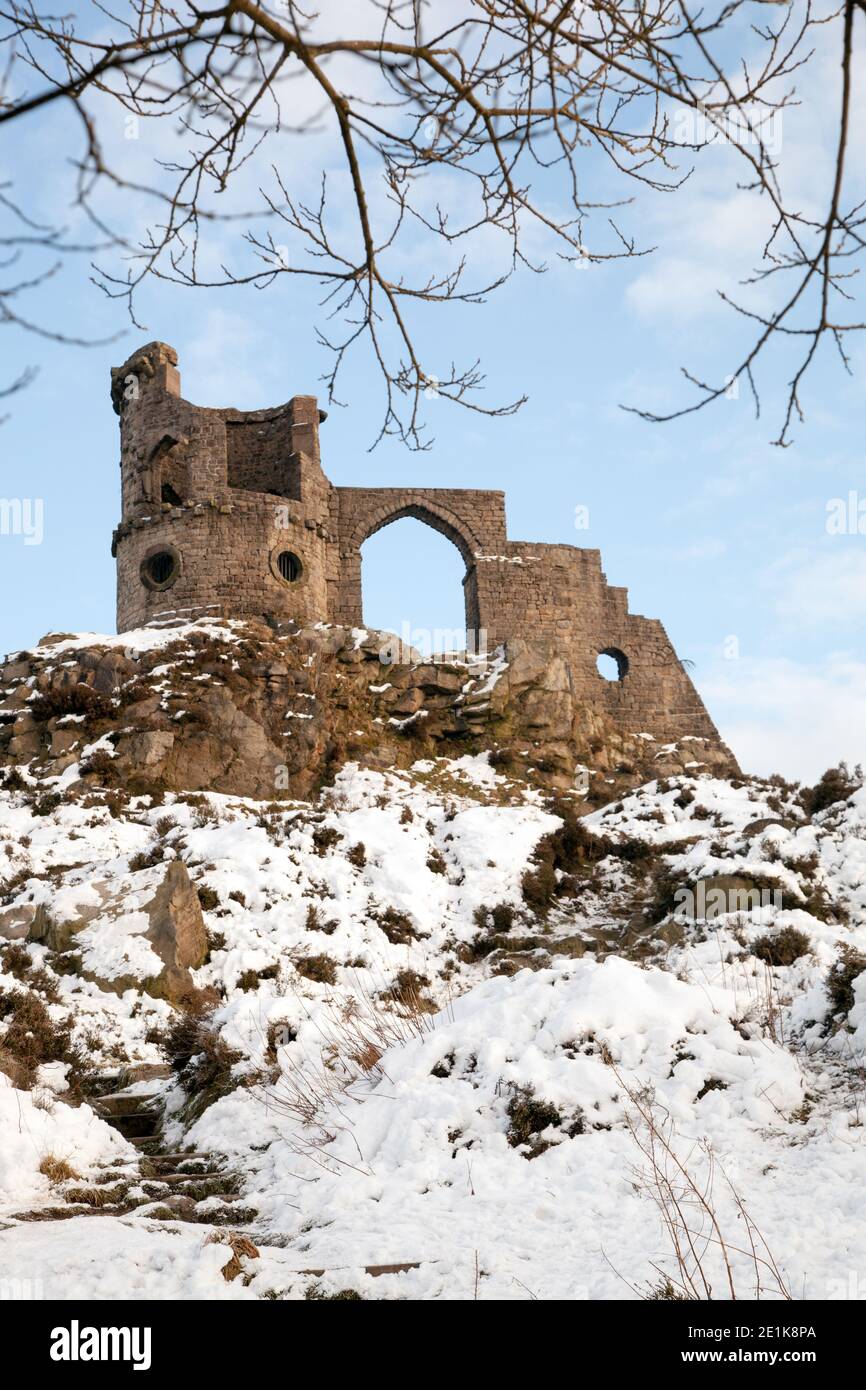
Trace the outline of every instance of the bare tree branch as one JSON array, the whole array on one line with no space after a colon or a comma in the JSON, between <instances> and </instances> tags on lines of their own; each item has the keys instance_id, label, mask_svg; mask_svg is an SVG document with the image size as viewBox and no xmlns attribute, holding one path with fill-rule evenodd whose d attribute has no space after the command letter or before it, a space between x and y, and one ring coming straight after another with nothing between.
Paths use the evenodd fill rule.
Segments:
<instances>
[{"instance_id":1,"label":"bare tree branch","mask_svg":"<svg viewBox=\"0 0 866 1390\"><path fill-rule=\"evenodd\" d=\"M551 255L580 267L649 254L626 224L641 193L677 194L704 149L723 139L740 160L748 189L768 211L770 231L745 286L763 288L758 304L722 289L721 297L754 332L750 344L720 384L682 369L697 398L665 414L638 409L644 420L667 420L703 409L743 378L760 412L757 371L776 339L801 343L776 442L785 446L802 415L802 384L825 339L849 369L848 337L865 326L853 309L856 259L864 249L863 204L846 202L845 161L852 105L855 12L866 10L866 0L846 0L819 13L816 0L766 0L755 23L752 0L720 0L718 8L693 12L686 0L412 0L361 0L338 21L290 0L229 0L210 9L187 0L135 0L126 15L98 2L69 18L40 11L35 0L0 0L0 123L50 120L53 107L71 108L77 140L72 216L91 231L94 281L138 326L137 294L151 277L187 287L277 286L297 276L321 287L319 341L332 355L324 379L329 400L339 404L339 383L348 355L366 344L384 385L380 436L395 435L414 448L426 447L423 406L432 394L487 415L511 414L523 400L487 405L480 363L433 363L419 336L432 306L481 305L518 270L542 273ZM825 214L811 217L785 199L770 133L796 99L795 83L822 28L838 31L841 73L835 169ZM18 254L65 256L86 248L88 240L48 228L4 185L0 207L12 227L0 244ZM161 141L149 174L118 151L118 118ZM52 262L0 292L0 324L42 333L10 305L54 271ZM244 221L243 262L212 268L219 225ZM133 196L154 209L147 231L132 241L122 211ZM311 184L308 165L285 156L286 141L301 139L320 171ZM598 198L584 186L591 175L604 192ZM692 124L685 134L676 125L684 113Z\"/></svg>"}]
</instances>

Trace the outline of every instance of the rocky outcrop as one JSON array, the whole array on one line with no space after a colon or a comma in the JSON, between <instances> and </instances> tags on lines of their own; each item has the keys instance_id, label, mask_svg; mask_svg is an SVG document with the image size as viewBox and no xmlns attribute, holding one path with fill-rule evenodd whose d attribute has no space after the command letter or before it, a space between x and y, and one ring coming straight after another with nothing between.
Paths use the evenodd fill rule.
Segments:
<instances>
[{"instance_id":1,"label":"rocky outcrop","mask_svg":"<svg viewBox=\"0 0 866 1390\"><path fill-rule=\"evenodd\" d=\"M515 639L486 658L426 659L399 646L391 634L325 626L277 631L262 622L179 626L161 645L73 644L74 638L45 638L34 654L22 653L0 669L0 766L22 768L40 782L76 770L71 785L99 784L134 793L209 790L266 799L310 796L349 759L377 768L407 766L421 757L491 751L499 767L549 787L577 789L596 805L654 776L703 771L734 776L738 770L730 752L718 739L690 738L662 746L640 728L625 734L601 711L574 696L567 665L551 642Z\"/></svg>"},{"instance_id":2,"label":"rocky outcrop","mask_svg":"<svg viewBox=\"0 0 866 1390\"><path fill-rule=\"evenodd\" d=\"M123 973L108 976L90 963L86 953L80 964L80 973L103 989L120 994L133 987L175 1004L181 1003L193 994L194 982L190 972L204 964L208 954L207 934L199 899L184 862L174 858L168 864L163 878L154 896L140 905L149 922L141 934L161 963L161 968L146 976ZM36 906L27 904L9 910L10 921L20 917L22 926L4 932L0 915L0 937L25 937L59 954L77 950L80 944L76 939L90 924L115 920L128 909L129 895L96 880L87 886L95 892L97 902L76 905L74 913L62 916L43 903Z\"/></svg>"},{"instance_id":3,"label":"rocky outcrop","mask_svg":"<svg viewBox=\"0 0 866 1390\"><path fill-rule=\"evenodd\" d=\"M175 859L170 862L165 877L153 899L144 907L151 923L144 934L165 966L160 976L158 993L172 1002L179 1002L191 993L193 986L190 970L204 965L208 951L207 935L199 899L183 860Z\"/></svg>"},{"instance_id":4,"label":"rocky outcrop","mask_svg":"<svg viewBox=\"0 0 866 1390\"><path fill-rule=\"evenodd\" d=\"M0 940L25 940L31 932L32 925L38 909L32 904L22 904L0 910Z\"/></svg>"}]
</instances>

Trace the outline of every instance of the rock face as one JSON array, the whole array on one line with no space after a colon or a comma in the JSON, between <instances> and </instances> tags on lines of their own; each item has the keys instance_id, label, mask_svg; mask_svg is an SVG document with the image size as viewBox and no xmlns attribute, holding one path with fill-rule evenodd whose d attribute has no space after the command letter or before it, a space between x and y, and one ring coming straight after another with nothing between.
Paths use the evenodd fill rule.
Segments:
<instances>
[{"instance_id":1,"label":"rock face","mask_svg":"<svg viewBox=\"0 0 866 1390\"><path fill-rule=\"evenodd\" d=\"M159 994L172 1002L179 1002L191 992L193 982L189 972L204 964L208 951L206 928L197 894L183 860L175 859L169 863L166 875L155 896L145 907L150 923L145 935L164 964L164 969L159 978Z\"/></svg>"},{"instance_id":2,"label":"rock face","mask_svg":"<svg viewBox=\"0 0 866 1390\"><path fill-rule=\"evenodd\" d=\"M66 776L135 794L205 790L269 799L310 796L348 760L374 767L407 766L422 757L491 751L498 765L549 787L579 789L590 804L599 804L654 776L690 770L735 776L738 770L730 751L716 738L687 737L663 746L639 728L628 732L572 691L567 666L551 643L518 639L486 658L427 660L394 644L393 635L327 626L276 631L265 623L189 624L134 648L49 638L36 651L0 668L0 766L23 766L37 779Z\"/></svg>"},{"instance_id":3,"label":"rock face","mask_svg":"<svg viewBox=\"0 0 866 1390\"><path fill-rule=\"evenodd\" d=\"M108 978L85 961L81 968L82 975L106 990L121 994L127 989L136 988L175 1004L181 1003L191 995L194 985L190 971L201 967L208 957L208 942L205 924L197 893L182 859L170 860L163 878L153 897L142 903L141 909L149 921L142 934L163 965L159 971L149 976L119 973ZM45 904L25 904L0 915L0 935L11 939L24 937L60 954L77 948L79 934L96 921L108 922L123 915L129 905L129 894L97 879L91 879L88 888L97 901L76 904L73 912L63 918Z\"/></svg>"},{"instance_id":4,"label":"rock face","mask_svg":"<svg viewBox=\"0 0 866 1390\"><path fill-rule=\"evenodd\" d=\"M0 939L7 940L23 940L27 938L32 926L37 910L33 904L25 904L0 910Z\"/></svg>"}]
</instances>

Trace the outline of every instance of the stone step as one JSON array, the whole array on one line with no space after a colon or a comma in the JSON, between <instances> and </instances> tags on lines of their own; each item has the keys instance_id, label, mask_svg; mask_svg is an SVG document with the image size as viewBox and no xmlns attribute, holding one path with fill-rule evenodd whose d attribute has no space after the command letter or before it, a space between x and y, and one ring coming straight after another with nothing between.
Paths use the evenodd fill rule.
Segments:
<instances>
[{"instance_id":1,"label":"stone step","mask_svg":"<svg viewBox=\"0 0 866 1390\"><path fill-rule=\"evenodd\" d=\"M145 1111L126 1115L105 1115L105 1120L125 1138L134 1142L138 1140L147 1140L155 1143L159 1142L160 1113L149 1112Z\"/></svg>"},{"instance_id":2,"label":"stone step","mask_svg":"<svg viewBox=\"0 0 866 1390\"><path fill-rule=\"evenodd\" d=\"M98 1186L108 1186L123 1180L133 1184L139 1182L140 1174L135 1166L128 1164L122 1167L116 1165L97 1171L86 1179L87 1185Z\"/></svg>"},{"instance_id":3,"label":"stone step","mask_svg":"<svg viewBox=\"0 0 866 1390\"><path fill-rule=\"evenodd\" d=\"M132 1085L142 1081L167 1079L174 1073L170 1063L129 1062L99 1073L100 1081L106 1084L113 1082L115 1090L122 1090Z\"/></svg>"},{"instance_id":4,"label":"stone step","mask_svg":"<svg viewBox=\"0 0 866 1390\"><path fill-rule=\"evenodd\" d=\"M230 1185L225 1189L230 1192L234 1188L229 1184L237 1184L240 1175L224 1170L212 1169L206 1172L174 1170L167 1170L153 1176L144 1175L142 1180L172 1185L177 1185L218 1180Z\"/></svg>"},{"instance_id":5,"label":"stone step","mask_svg":"<svg viewBox=\"0 0 866 1390\"><path fill-rule=\"evenodd\" d=\"M221 1160L214 1154L205 1153L157 1153L146 1155L142 1163L156 1172L175 1171L185 1167L190 1173L202 1173L208 1171L224 1171Z\"/></svg>"},{"instance_id":6,"label":"stone step","mask_svg":"<svg viewBox=\"0 0 866 1390\"><path fill-rule=\"evenodd\" d=\"M157 1102L157 1093L131 1094L124 1092L115 1092L96 1099L92 1102L92 1107L105 1118L124 1117L143 1113L160 1115L162 1108Z\"/></svg>"},{"instance_id":7,"label":"stone step","mask_svg":"<svg viewBox=\"0 0 866 1390\"><path fill-rule=\"evenodd\" d=\"M199 1223L233 1228L251 1224L258 1218L259 1213L257 1209L251 1206L245 1205L240 1197L233 1199L225 1197L221 1206L210 1206L204 1211L196 1210L193 1220Z\"/></svg>"},{"instance_id":8,"label":"stone step","mask_svg":"<svg viewBox=\"0 0 866 1390\"><path fill-rule=\"evenodd\" d=\"M215 1196L223 1197L227 1200L236 1200L241 1180L237 1174L212 1174L204 1175L175 1173L153 1178L143 1178L139 1184L145 1193L154 1200L174 1194L189 1197L196 1202Z\"/></svg>"},{"instance_id":9,"label":"stone step","mask_svg":"<svg viewBox=\"0 0 866 1390\"><path fill-rule=\"evenodd\" d=\"M181 1194L171 1193L158 1198L148 1198L146 1202L142 1204L137 1213L138 1216L178 1220L194 1220L195 1204L194 1200Z\"/></svg>"},{"instance_id":10,"label":"stone step","mask_svg":"<svg viewBox=\"0 0 866 1390\"><path fill-rule=\"evenodd\" d=\"M364 1266L365 1272L373 1278L381 1277L386 1275L410 1271L421 1267L421 1262L406 1261L389 1264L371 1265ZM333 1272L333 1269L319 1268L297 1270L299 1275L320 1277ZM257 1243L264 1246L267 1242L259 1240L257 1236Z\"/></svg>"},{"instance_id":11,"label":"stone step","mask_svg":"<svg viewBox=\"0 0 866 1390\"><path fill-rule=\"evenodd\" d=\"M154 1220L180 1221L221 1227L246 1225L258 1218L258 1211L244 1202L238 1190L242 1183L242 1175L231 1171L209 1172L170 1172L160 1177L148 1178L131 1170L121 1175L115 1166L88 1178L88 1186L99 1188L115 1182L122 1176L130 1180L119 1190L116 1201L92 1202L69 1201L63 1206L52 1206L14 1214L10 1219L14 1222L30 1222L69 1219L80 1215L97 1216L135 1215ZM163 1156L170 1161L200 1161L210 1155L180 1155Z\"/></svg>"},{"instance_id":12,"label":"stone step","mask_svg":"<svg viewBox=\"0 0 866 1390\"><path fill-rule=\"evenodd\" d=\"M152 1080L167 1079L173 1075L173 1069L169 1063L132 1063L122 1069L119 1074L126 1078L128 1085L143 1081Z\"/></svg>"},{"instance_id":13,"label":"stone step","mask_svg":"<svg viewBox=\"0 0 866 1390\"><path fill-rule=\"evenodd\" d=\"M70 1205L63 1207L52 1207L40 1208L24 1212L16 1213L12 1219L18 1222L38 1222L70 1219L79 1216L95 1216L107 1214L116 1214L116 1208L97 1208L89 1206Z\"/></svg>"},{"instance_id":14,"label":"stone step","mask_svg":"<svg viewBox=\"0 0 866 1390\"><path fill-rule=\"evenodd\" d=\"M219 1204L209 1204L202 1210L194 1199L186 1195L174 1193L164 1198L150 1199L139 1205L135 1213L136 1218L155 1220L167 1220L234 1228L249 1224L258 1218L258 1209L243 1204L238 1197L224 1197Z\"/></svg>"}]
</instances>

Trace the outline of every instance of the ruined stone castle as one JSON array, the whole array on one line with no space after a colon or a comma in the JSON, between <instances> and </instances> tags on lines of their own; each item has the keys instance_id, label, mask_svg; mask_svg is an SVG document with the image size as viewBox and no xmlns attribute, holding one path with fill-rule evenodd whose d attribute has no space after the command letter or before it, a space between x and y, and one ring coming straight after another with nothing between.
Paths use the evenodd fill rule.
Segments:
<instances>
[{"instance_id":1,"label":"ruined stone castle","mask_svg":"<svg viewBox=\"0 0 866 1390\"><path fill-rule=\"evenodd\" d=\"M671 741L689 735L717 741L718 733L659 621L629 613L626 589L607 584L597 550L508 539L503 492L489 490L333 487L320 465L319 427L325 417L312 396L297 396L277 408L253 411L197 407L181 397L176 351L157 341L141 348L112 373L112 399L121 427L122 518L112 540L118 575L117 623L121 632L152 622L212 615L263 617L274 623L362 625L361 546L374 532L402 517L418 518L449 538L463 556L466 629L486 632L488 648L518 637L555 652L567 672L569 699L608 715L622 730ZM599 653L614 657L618 679L608 680L596 668Z\"/></svg>"}]
</instances>

